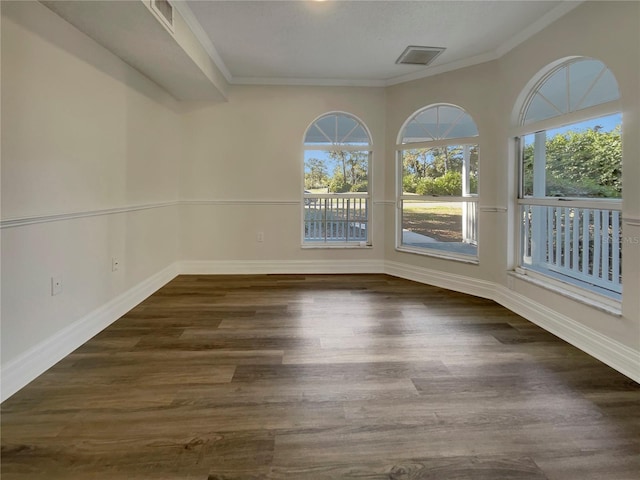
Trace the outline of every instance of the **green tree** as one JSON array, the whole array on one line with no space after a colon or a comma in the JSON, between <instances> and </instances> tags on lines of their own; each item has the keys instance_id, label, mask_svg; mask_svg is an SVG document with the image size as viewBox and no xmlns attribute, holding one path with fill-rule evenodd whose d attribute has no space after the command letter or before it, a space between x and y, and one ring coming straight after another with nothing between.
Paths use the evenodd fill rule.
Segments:
<instances>
[{"instance_id":1,"label":"green tree","mask_svg":"<svg viewBox=\"0 0 640 480\"><path fill-rule=\"evenodd\" d=\"M423 195L462 195L462 171L464 160L464 147L460 145L452 146L406 150L403 153L403 191L409 193L415 193ZM477 148L472 147L470 154L470 192L477 193Z\"/></svg>"},{"instance_id":2,"label":"green tree","mask_svg":"<svg viewBox=\"0 0 640 480\"><path fill-rule=\"evenodd\" d=\"M328 174L326 164L324 160L315 158L311 158L305 161L305 189L314 189L326 187L329 182Z\"/></svg>"},{"instance_id":3,"label":"green tree","mask_svg":"<svg viewBox=\"0 0 640 480\"><path fill-rule=\"evenodd\" d=\"M622 157L620 125L613 130L605 133L598 127L580 132L571 131L546 139L546 196L552 196L600 197L619 198L622 192L622 179L621 175ZM523 168L524 194L533 195L533 170L534 148L532 143L524 148Z\"/></svg>"},{"instance_id":4,"label":"green tree","mask_svg":"<svg viewBox=\"0 0 640 480\"><path fill-rule=\"evenodd\" d=\"M336 193L342 193L351 191L364 192L368 191L368 152L356 151L333 151L328 154L336 163L336 167L329 182L329 191Z\"/></svg>"}]
</instances>

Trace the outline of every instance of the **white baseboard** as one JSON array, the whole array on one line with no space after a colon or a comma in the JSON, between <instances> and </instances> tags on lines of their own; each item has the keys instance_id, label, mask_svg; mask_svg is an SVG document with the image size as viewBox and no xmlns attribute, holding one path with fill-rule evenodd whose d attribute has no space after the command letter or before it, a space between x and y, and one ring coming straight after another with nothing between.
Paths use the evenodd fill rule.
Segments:
<instances>
[{"instance_id":1,"label":"white baseboard","mask_svg":"<svg viewBox=\"0 0 640 480\"><path fill-rule=\"evenodd\" d=\"M180 262L180 273L185 274L328 274L384 273L384 262L380 260L323 260L301 261L297 260L285 261L248 261L186 261Z\"/></svg>"},{"instance_id":2,"label":"white baseboard","mask_svg":"<svg viewBox=\"0 0 640 480\"><path fill-rule=\"evenodd\" d=\"M496 285L493 299L510 310L516 313L606 364L640 384L640 351L635 350L592 329L570 318L501 285Z\"/></svg>"},{"instance_id":3,"label":"white baseboard","mask_svg":"<svg viewBox=\"0 0 640 480\"><path fill-rule=\"evenodd\" d=\"M390 275L418 282L452 290L484 298L492 298L495 287L495 283L483 280L436 270L413 266L397 262L386 261L384 272Z\"/></svg>"},{"instance_id":4,"label":"white baseboard","mask_svg":"<svg viewBox=\"0 0 640 480\"><path fill-rule=\"evenodd\" d=\"M7 399L30 382L112 323L178 275L178 264L173 264L138 284L112 300L81 318L46 340L28 350L2 367L1 372L1 401Z\"/></svg>"},{"instance_id":5,"label":"white baseboard","mask_svg":"<svg viewBox=\"0 0 640 480\"><path fill-rule=\"evenodd\" d=\"M180 274L305 274L384 273L394 276L494 300L504 306L596 358L634 380L640 383L640 352L630 348L547 307L496 283L441 271L418 267L396 262L377 260L319 261L185 261L175 263L135 286L19 356L1 367L1 402L9 397L74 350L101 331L167 283Z\"/></svg>"},{"instance_id":6,"label":"white baseboard","mask_svg":"<svg viewBox=\"0 0 640 480\"><path fill-rule=\"evenodd\" d=\"M385 265L385 273L395 276L423 283L491 299L594 357L640 384L640 351L635 350L592 329L525 296L496 283L440 271L387 261Z\"/></svg>"}]
</instances>

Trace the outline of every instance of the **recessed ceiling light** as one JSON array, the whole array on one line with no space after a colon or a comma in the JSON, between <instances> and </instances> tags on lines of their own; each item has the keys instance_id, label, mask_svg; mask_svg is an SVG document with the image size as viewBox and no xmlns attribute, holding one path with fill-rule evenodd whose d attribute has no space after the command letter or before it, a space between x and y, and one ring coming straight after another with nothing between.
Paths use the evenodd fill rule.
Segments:
<instances>
[{"instance_id":1,"label":"recessed ceiling light","mask_svg":"<svg viewBox=\"0 0 640 480\"><path fill-rule=\"evenodd\" d=\"M446 49L442 47L410 46L409 45L398 58L395 63L400 64L421 65L425 66L429 64L441 53Z\"/></svg>"}]
</instances>

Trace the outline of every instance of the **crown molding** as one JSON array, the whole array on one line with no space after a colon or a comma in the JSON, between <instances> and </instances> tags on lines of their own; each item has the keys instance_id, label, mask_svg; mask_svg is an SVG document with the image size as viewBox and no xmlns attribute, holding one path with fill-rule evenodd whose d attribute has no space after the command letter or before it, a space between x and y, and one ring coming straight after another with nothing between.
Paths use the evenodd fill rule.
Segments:
<instances>
[{"instance_id":1,"label":"crown molding","mask_svg":"<svg viewBox=\"0 0 640 480\"><path fill-rule=\"evenodd\" d=\"M229 84L233 83L233 77L209 37L206 33L193 12L190 8L185 0L173 0L171 3L182 17L195 36L207 53L213 62L220 71Z\"/></svg>"},{"instance_id":2,"label":"crown molding","mask_svg":"<svg viewBox=\"0 0 640 480\"><path fill-rule=\"evenodd\" d=\"M494 52L486 53L467 58L441 65L436 65L425 70L394 77L385 81L385 86L391 86L433 76L452 71L480 64L495 60L500 57Z\"/></svg>"},{"instance_id":3,"label":"crown molding","mask_svg":"<svg viewBox=\"0 0 640 480\"><path fill-rule=\"evenodd\" d=\"M191 30L230 85L299 86L371 87L387 87L420 79L484 63L498 59L572 10L584 2L584 0L565 0L526 28L522 30L492 51L482 54L441 65L436 65L421 71L381 80L367 79L325 78L252 77L234 77L230 72L210 39L185 0L173 0L172 4L184 19Z\"/></svg>"},{"instance_id":4,"label":"crown molding","mask_svg":"<svg viewBox=\"0 0 640 480\"><path fill-rule=\"evenodd\" d=\"M280 86L318 86L341 87L386 87L388 83L384 80L354 79L310 78L251 77L234 77L231 83L233 85L249 85Z\"/></svg>"},{"instance_id":5,"label":"crown molding","mask_svg":"<svg viewBox=\"0 0 640 480\"><path fill-rule=\"evenodd\" d=\"M501 57L554 22L584 2L584 0L568 1L570 0L563 0L560 4L527 27L519 32L501 45L495 49L495 53L498 58Z\"/></svg>"}]
</instances>

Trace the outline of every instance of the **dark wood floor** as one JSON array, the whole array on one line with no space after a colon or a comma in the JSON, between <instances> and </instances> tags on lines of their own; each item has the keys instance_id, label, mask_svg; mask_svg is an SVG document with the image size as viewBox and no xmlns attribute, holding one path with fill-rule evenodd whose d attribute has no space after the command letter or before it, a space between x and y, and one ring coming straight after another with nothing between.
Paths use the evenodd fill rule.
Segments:
<instances>
[{"instance_id":1,"label":"dark wood floor","mask_svg":"<svg viewBox=\"0 0 640 480\"><path fill-rule=\"evenodd\" d=\"M640 470L640 386L536 326L492 302L383 275L272 276L180 276L2 404L2 479L219 479L440 479L612 479L638 479Z\"/></svg>"}]
</instances>

